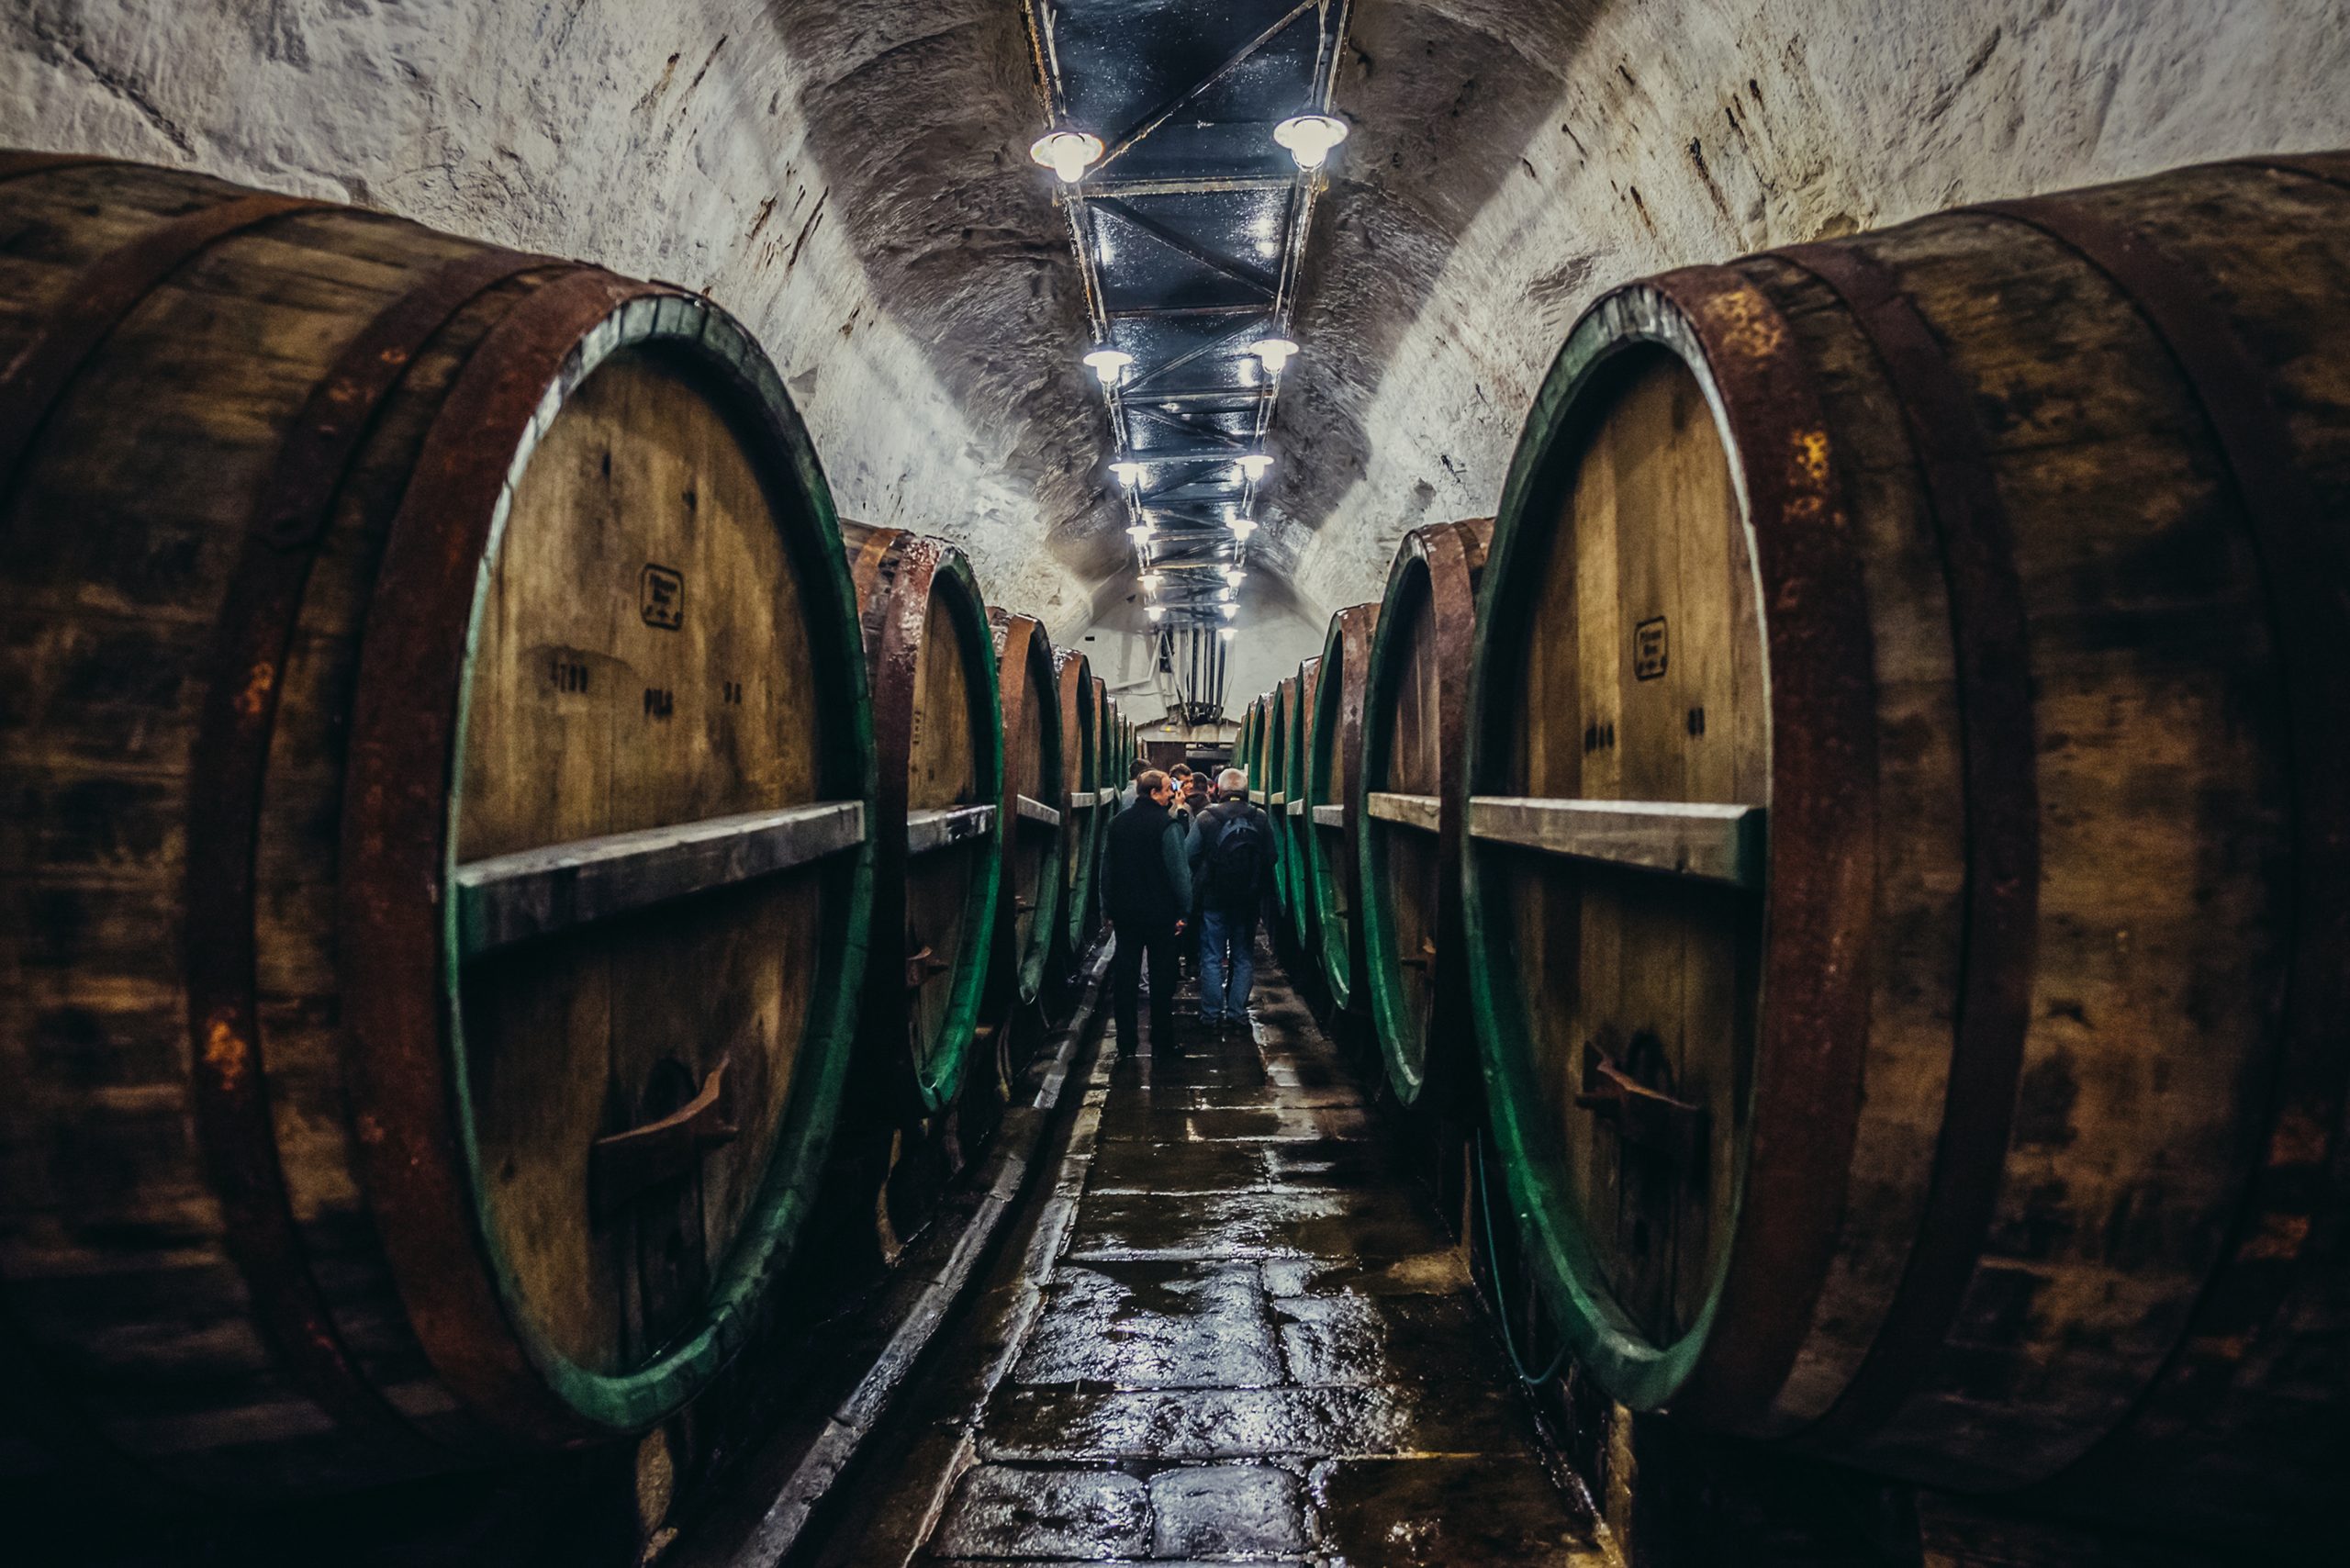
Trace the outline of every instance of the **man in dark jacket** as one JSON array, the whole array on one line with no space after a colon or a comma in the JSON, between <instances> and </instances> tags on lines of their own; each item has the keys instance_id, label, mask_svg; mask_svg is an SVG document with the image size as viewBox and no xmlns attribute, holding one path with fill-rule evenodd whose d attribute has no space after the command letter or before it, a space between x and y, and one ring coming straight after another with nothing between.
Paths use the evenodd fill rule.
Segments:
<instances>
[{"instance_id":1,"label":"man in dark jacket","mask_svg":"<svg viewBox=\"0 0 2350 1568\"><path fill-rule=\"evenodd\" d=\"M1137 802L1115 815L1108 830L1103 906L1116 935L1113 964L1113 1014L1120 1055L1132 1057L1139 1047L1138 992L1142 966L1147 956L1151 979L1151 1036L1156 1047L1173 1047L1172 1004L1177 985L1177 941L1192 902L1182 835L1167 811L1173 792L1167 774L1150 769L1137 780Z\"/></svg>"},{"instance_id":2,"label":"man in dark jacket","mask_svg":"<svg viewBox=\"0 0 2350 1568\"><path fill-rule=\"evenodd\" d=\"M1217 1033L1243 1022L1253 980L1253 946L1259 913L1270 882L1272 830L1265 812L1249 802L1246 774L1229 767L1217 778L1219 801L1197 812L1187 837L1186 849L1202 911L1202 1023Z\"/></svg>"}]
</instances>

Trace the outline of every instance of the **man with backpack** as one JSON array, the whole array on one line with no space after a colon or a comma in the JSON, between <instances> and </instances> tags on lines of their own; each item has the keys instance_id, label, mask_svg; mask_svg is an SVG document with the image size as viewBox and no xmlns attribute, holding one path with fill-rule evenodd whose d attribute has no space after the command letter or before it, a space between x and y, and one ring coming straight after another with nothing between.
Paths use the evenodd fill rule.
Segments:
<instances>
[{"instance_id":1,"label":"man with backpack","mask_svg":"<svg viewBox=\"0 0 2350 1568\"><path fill-rule=\"evenodd\" d=\"M1259 913L1270 883L1272 845L1271 827L1264 812L1249 802L1246 774L1231 767L1217 776L1218 801L1199 811L1187 835L1187 850L1202 911L1202 1023L1219 1033L1243 1021L1253 980L1253 946Z\"/></svg>"}]
</instances>

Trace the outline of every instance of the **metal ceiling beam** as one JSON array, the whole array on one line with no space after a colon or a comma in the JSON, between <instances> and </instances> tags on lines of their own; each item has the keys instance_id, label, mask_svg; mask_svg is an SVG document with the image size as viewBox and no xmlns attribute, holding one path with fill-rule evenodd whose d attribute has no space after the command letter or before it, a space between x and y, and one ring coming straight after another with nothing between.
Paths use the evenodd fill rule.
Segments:
<instances>
[{"instance_id":1,"label":"metal ceiling beam","mask_svg":"<svg viewBox=\"0 0 2350 1568\"><path fill-rule=\"evenodd\" d=\"M1240 194L1279 191L1295 184L1295 174L1274 175L1230 175L1171 176L1126 180L1102 180L1088 176L1078 194L1081 197L1143 197L1165 196Z\"/></svg>"},{"instance_id":2,"label":"metal ceiling beam","mask_svg":"<svg viewBox=\"0 0 2350 1568\"><path fill-rule=\"evenodd\" d=\"M1153 109L1114 142L1090 172L1097 175L1181 111L1230 74L1309 11L1318 11L1327 0L1303 0L1217 67L1173 98Z\"/></svg>"},{"instance_id":3,"label":"metal ceiling beam","mask_svg":"<svg viewBox=\"0 0 2350 1568\"><path fill-rule=\"evenodd\" d=\"M1208 440L1220 447L1237 453L1248 450L1248 443L1223 432L1143 402L1127 405L1127 411L1165 428Z\"/></svg>"},{"instance_id":4,"label":"metal ceiling beam","mask_svg":"<svg viewBox=\"0 0 2350 1568\"><path fill-rule=\"evenodd\" d=\"M1139 213L1120 200L1091 200L1088 204L1095 213L1113 217L1169 249L1224 277L1263 294L1268 305L1278 297L1280 276L1264 273L1236 257L1228 256L1200 244L1166 225Z\"/></svg>"},{"instance_id":5,"label":"metal ceiling beam","mask_svg":"<svg viewBox=\"0 0 2350 1568\"><path fill-rule=\"evenodd\" d=\"M1171 307L1131 307L1109 309L1106 313L1111 319L1145 319L1241 316L1268 317L1271 314L1270 303L1243 303Z\"/></svg>"}]
</instances>

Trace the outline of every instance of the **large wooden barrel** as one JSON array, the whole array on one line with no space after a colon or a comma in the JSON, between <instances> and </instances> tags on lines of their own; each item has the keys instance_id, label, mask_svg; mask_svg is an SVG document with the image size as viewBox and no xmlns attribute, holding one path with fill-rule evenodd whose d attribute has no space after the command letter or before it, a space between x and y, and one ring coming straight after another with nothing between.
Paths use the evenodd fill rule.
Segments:
<instances>
[{"instance_id":1,"label":"large wooden barrel","mask_svg":"<svg viewBox=\"0 0 2350 1568\"><path fill-rule=\"evenodd\" d=\"M1273 821L1283 873L1290 934L1304 953L1313 954L1320 935L1309 858L1308 767L1313 753L1313 730L1317 704L1322 660L1318 654L1301 662L1289 705L1289 723L1281 739L1282 756L1281 766L1286 799Z\"/></svg>"},{"instance_id":2,"label":"large wooden barrel","mask_svg":"<svg viewBox=\"0 0 2350 1568\"><path fill-rule=\"evenodd\" d=\"M742 329L707 299L576 264L488 248L382 216L135 165L0 158L0 1275L19 1407L0 1416L7 1465L41 1468L84 1446L196 1488L260 1494L344 1485L599 1439L660 1420L705 1385L739 1345L800 1232L839 1101L868 920L871 778L853 600L821 471L773 367Z\"/></svg>"},{"instance_id":3,"label":"large wooden barrel","mask_svg":"<svg viewBox=\"0 0 2350 1568\"><path fill-rule=\"evenodd\" d=\"M1475 598L1491 533L1490 519L1430 525L1405 536L1392 564L1364 677L1360 766L1353 778L1364 988L1390 1085L1401 1103L1416 1105L1434 1073L1430 1054L1440 1017L1465 1054L1470 1043L1467 972L1457 871L1466 799L1462 764ZM1457 1056L1446 1065L1458 1081L1465 1064Z\"/></svg>"},{"instance_id":4,"label":"large wooden barrel","mask_svg":"<svg viewBox=\"0 0 2350 1568\"><path fill-rule=\"evenodd\" d=\"M1981 207L1638 284L1606 297L1572 331L1510 469L1485 582L1472 682L1466 899L1495 1133L1551 1299L1578 1352L1617 1397L1955 1487L2006 1487L2087 1469L2144 1518L2232 1517L2255 1535L2335 1494L2344 1459L2343 1114L2350 989L2350 155L2200 167L2127 185Z\"/></svg>"},{"instance_id":5,"label":"large wooden barrel","mask_svg":"<svg viewBox=\"0 0 2350 1568\"><path fill-rule=\"evenodd\" d=\"M1261 721L1261 699L1252 699L1244 710L1234 746L1231 765L1249 774L1249 786L1252 791L1260 790L1260 782L1254 771L1255 735Z\"/></svg>"},{"instance_id":6,"label":"large wooden barrel","mask_svg":"<svg viewBox=\"0 0 2350 1568\"><path fill-rule=\"evenodd\" d=\"M962 552L942 540L886 527L872 532L856 550L852 569L861 611L878 776L872 949L858 1032L927 1114L947 1107L961 1087L979 1015L1002 862L1004 737L994 645L983 599Z\"/></svg>"},{"instance_id":7,"label":"large wooden barrel","mask_svg":"<svg viewBox=\"0 0 2350 1568\"><path fill-rule=\"evenodd\" d=\"M1266 787L1262 800L1273 830L1272 857L1274 919L1286 919L1292 898L1289 861L1284 850L1289 785L1286 764L1291 748L1290 738L1297 700L1298 678L1292 675L1278 681L1270 696L1269 715L1263 745Z\"/></svg>"},{"instance_id":8,"label":"large wooden barrel","mask_svg":"<svg viewBox=\"0 0 2350 1568\"><path fill-rule=\"evenodd\" d=\"M1095 745L1096 776L1101 784L1094 846L1095 855L1088 925L1089 934L1101 931L1107 918L1103 902L1109 841L1107 823L1117 809L1117 796L1125 780L1117 777L1113 723L1104 678L1093 676L1091 685L1090 710Z\"/></svg>"},{"instance_id":9,"label":"large wooden barrel","mask_svg":"<svg viewBox=\"0 0 2350 1568\"><path fill-rule=\"evenodd\" d=\"M1067 811L1060 713L1053 649L1040 621L991 607L988 613L996 646L1004 735L1004 784L1000 805L1004 847L990 972L999 1019L1003 1007L1034 1002L1040 993L1060 906L1064 814Z\"/></svg>"},{"instance_id":10,"label":"large wooden barrel","mask_svg":"<svg viewBox=\"0 0 2350 1568\"><path fill-rule=\"evenodd\" d=\"M1304 773L1305 799L1302 815L1304 864L1323 975L1334 1005L1342 1010L1358 1010L1357 985L1362 960L1358 915L1360 890L1357 865L1353 780L1360 768L1365 682L1370 650L1380 606L1368 603L1343 609L1331 618L1318 667L1315 717L1309 728Z\"/></svg>"},{"instance_id":11,"label":"large wooden barrel","mask_svg":"<svg viewBox=\"0 0 2350 1568\"><path fill-rule=\"evenodd\" d=\"M1094 909L1096 872L1106 814L1101 804L1100 756L1091 695L1093 684L1088 655L1066 647L1055 653L1056 687L1063 740L1064 818L1063 823L1063 931L1073 966L1091 942L1096 927Z\"/></svg>"}]
</instances>

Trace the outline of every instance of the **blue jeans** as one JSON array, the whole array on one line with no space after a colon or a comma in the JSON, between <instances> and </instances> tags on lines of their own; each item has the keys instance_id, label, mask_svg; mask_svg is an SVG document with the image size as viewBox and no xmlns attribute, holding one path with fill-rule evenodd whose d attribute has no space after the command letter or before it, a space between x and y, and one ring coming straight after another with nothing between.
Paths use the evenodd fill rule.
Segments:
<instances>
[{"instance_id":1,"label":"blue jeans","mask_svg":"<svg viewBox=\"0 0 2350 1568\"><path fill-rule=\"evenodd\" d=\"M1202 919L1201 1014L1202 1023L1212 1025L1226 1018L1237 1023L1242 1020L1253 981L1253 942L1257 921L1255 911L1229 913L1210 909ZM1226 948L1230 951L1229 991L1226 974Z\"/></svg>"}]
</instances>

